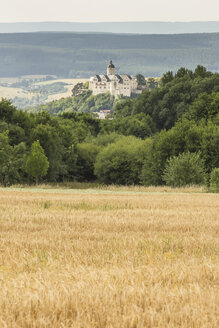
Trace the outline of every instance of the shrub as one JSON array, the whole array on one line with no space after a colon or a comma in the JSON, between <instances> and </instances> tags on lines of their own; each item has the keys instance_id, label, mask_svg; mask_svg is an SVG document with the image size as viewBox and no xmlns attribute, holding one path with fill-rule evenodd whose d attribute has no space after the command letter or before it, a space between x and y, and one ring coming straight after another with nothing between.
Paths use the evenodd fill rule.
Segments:
<instances>
[{"instance_id":1,"label":"shrub","mask_svg":"<svg viewBox=\"0 0 219 328\"><path fill-rule=\"evenodd\" d=\"M138 139L134 137L124 137L114 143L110 144L101 151L97 156L95 164L95 173L98 178L99 182L107 184L129 185L134 184L139 184L139 172L141 172L143 161L144 141Z\"/></svg>"},{"instance_id":2,"label":"shrub","mask_svg":"<svg viewBox=\"0 0 219 328\"><path fill-rule=\"evenodd\" d=\"M213 169L210 175L210 189L215 192L219 192L219 168L214 168L216 169Z\"/></svg>"},{"instance_id":3,"label":"shrub","mask_svg":"<svg viewBox=\"0 0 219 328\"><path fill-rule=\"evenodd\" d=\"M162 177L166 184L173 187L179 187L194 184L202 184L205 178L204 161L200 157L200 153L193 153L187 152L181 154L178 156L174 156L169 159L165 168L164 173Z\"/></svg>"}]
</instances>

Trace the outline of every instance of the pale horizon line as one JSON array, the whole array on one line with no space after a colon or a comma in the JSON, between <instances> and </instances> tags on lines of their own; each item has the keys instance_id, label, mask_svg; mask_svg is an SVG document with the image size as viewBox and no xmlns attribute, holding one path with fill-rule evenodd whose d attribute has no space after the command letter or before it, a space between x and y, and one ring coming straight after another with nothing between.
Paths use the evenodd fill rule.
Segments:
<instances>
[{"instance_id":1,"label":"pale horizon line","mask_svg":"<svg viewBox=\"0 0 219 328\"><path fill-rule=\"evenodd\" d=\"M139 21L122 21L116 20L118 21L68 21L50 20L48 21L13 21L15 22L10 21L4 22L0 22L0 24L8 24L27 23L66 23L73 24L71 23L82 24L97 24L116 23L218 23L219 21L215 20L197 20L181 21L183 20L175 21L169 21L171 20L165 21L158 20L146 21L141 20Z\"/></svg>"}]
</instances>

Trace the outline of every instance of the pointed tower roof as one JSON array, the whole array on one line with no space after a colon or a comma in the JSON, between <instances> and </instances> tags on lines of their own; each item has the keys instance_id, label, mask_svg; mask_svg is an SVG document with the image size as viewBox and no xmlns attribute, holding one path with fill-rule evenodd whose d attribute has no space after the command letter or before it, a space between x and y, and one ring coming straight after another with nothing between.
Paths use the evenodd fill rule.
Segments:
<instances>
[{"instance_id":1,"label":"pointed tower roof","mask_svg":"<svg viewBox=\"0 0 219 328\"><path fill-rule=\"evenodd\" d=\"M113 65L112 60L110 60L110 65L109 63L108 68L115 68L114 63Z\"/></svg>"}]
</instances>

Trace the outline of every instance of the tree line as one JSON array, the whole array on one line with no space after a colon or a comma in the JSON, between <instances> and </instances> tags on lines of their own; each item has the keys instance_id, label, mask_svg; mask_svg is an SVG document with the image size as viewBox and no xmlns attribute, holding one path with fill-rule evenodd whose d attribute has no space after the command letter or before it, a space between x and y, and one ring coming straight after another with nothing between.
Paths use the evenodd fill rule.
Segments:
<instances>
[{"instance_id":1,"label":"tree line","mask_svg":"<svg viewBox=\"0 0 219 328\"><path fill-rule=\"evenodd\" d=\"M78 181L95 181L106 184L126 184L160 185L165 184L176 186L181 186L187 184L208 184L218 182L219 154L219 74L208 72L203 66L199 66L193 71L181 67L176 74L168 72L163 76L160 87L150 91L146 90L137 99L122 99L114 103L113 119L99 120L91 113L81 113L75 112L74 108L54 116L44 110L36 113L30 113L18 110L7 100L3 98L0 104L0 183L4 186L21 183L31 183L37 181L56 182L77 180Z\"/></svg>"}]
</instances>

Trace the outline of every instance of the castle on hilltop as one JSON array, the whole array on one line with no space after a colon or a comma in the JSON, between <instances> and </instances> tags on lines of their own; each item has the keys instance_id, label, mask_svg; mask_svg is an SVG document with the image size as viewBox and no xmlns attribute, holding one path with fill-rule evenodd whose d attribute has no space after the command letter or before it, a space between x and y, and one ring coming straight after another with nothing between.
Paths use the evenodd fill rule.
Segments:
<instances>
[{"instance_id":1,"label":"castle on hilltop","mask_svg":"<svg viewBox=\"0 0 219 328\"><path fill-rule=\"evenodd\" d=\"M103 93L110 92L111 96L117 97L121 95L123 96L130 97L132 93L137 93L137 88L138 86L136 78L133 76L125 74L115 74L115 67L112 62L111 60L110 63L107 68L107 74L105 75L96 75L90 78L89 85L89 89L94 93L92 94L97 95Z\"/></svg>"}]
</instances>

